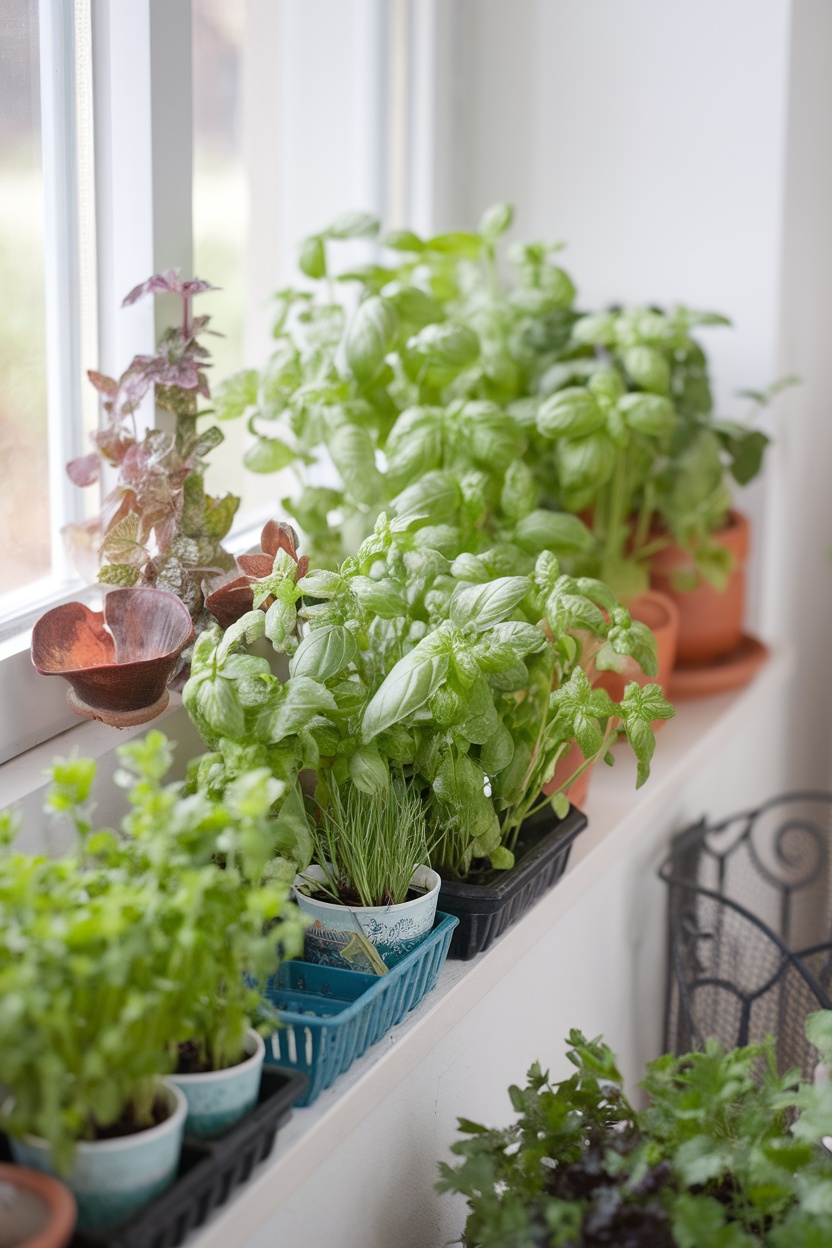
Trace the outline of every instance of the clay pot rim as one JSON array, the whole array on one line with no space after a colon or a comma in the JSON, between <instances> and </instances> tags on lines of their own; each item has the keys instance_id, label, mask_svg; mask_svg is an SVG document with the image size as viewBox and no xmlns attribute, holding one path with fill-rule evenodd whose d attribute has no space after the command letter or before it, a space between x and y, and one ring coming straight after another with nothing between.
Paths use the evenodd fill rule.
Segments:
<instances>
[{"instance_id":1,"label":"clay pot rim","mask_svg":"<svg viewBox=\"0 0 832 1248\"><path fill-rule=\"evenodd\" d=\"M637 611L639 602L646 600L664 611L664 619L657 625L648 624L652 632L661 627L678 628L680 613L679 608L672 598L661 590L650 588L645 590L634 598L627 605L633 619L638 619Z\"/></svg>"},{"instance_id":2,"label":"clay pot rim","mask_svg":"<svg viewBox=\"0 0 832 1248\"><path fill-rule=\"evenodd\" d=\"M43 1200L49 1211L50 1219L46 1227L26 1244L25 1248L54 1248L67 1242L75 1225L77 1213L75 1200L70 1190L56 1179L37 1170L11 1164L0 1163L0 1181L33 1192Z\"/></svg>"},{"instance_id":3,"label":"clay pot rim","mask_svg":"<svg viewBox=\"0 0 832 1248\"><path fill-rule=\"evenodd\" d=\"M40 675L58 675L66 678L93 673L117 670L124 673L139 672L153 666L176 659L195 636L193 621L185 604L174 593L148 586L132 587L122 587L107 592L102 611L94 611L82 602L65 603L53 608L38 619L33 627L31 646L32 663ZM120 662L99 663L88 666L71 668L43 667L37 656L39 630L46 620L64 611L67 606L80 606L86 616L100 619L105 630L113 637L107 619L107 601L110 595L128 592L132 590L149 591L156 595L165 595L188 620L189 629L181 644L175 648L155 657Z\"/></svg>"}]
</instances>

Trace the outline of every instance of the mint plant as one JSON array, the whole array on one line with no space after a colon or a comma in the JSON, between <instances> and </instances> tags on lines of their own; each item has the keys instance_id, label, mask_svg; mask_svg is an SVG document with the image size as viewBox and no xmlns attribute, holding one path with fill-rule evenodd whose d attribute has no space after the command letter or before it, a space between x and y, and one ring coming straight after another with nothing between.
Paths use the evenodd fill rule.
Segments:
<instances>
[{"instance_id":1,"label":"mint plant","mask_svg":"<svg viewBox=\"0 0 832 1248\"><path fill-rule=\"evenodd\" d=\"M586 668L616 666L622 655L633 656L647 672L655 672L655 641L647 628L633 621L601 582L563 575L553 554L540 554L531 574L503 576L503 550L449 557L428 544L416 520L382 516L357 553L335 570L314 569L298 579L296 564L287 555L279 572L262 584L276 599L269 612L252 611L225 632L205 632L195 647L190 678L183 695L186 707L211 752L197 767L195 782L220 791L251 766L264 766L287 785L277 819L286 832L281 851L303 868L313 850L303 813L303 776L316 771L319 801L326 805L327 786L351 784L368 793L386 790L391 769L401 769L426 806L433 865L464 876L476 860L489 859L493 868L511 868L520 825L546 801L540 793L575 740L586 760L564 788L598 758L610 759L609 746L625 734L639 760L639 785L647 778L654 740L650 723L673 714L656 685L630 686L619 705L590 684ZM265 634L290 660L288 682L274 678L267 660L247 652L246 646ZM555 810L566 811L565 798L555 797Z\"/></svg>"},{"instance_id":2,"label":"mint plant","mask_svg":"<svg viewBox=\"0 0 832 1248\"><path fill-rule=\"evenodd\" d=\"M216 424L199 430L199 422L211 409L199 410L199 398L210 399L206 369L210 368L210 354L199 340L208 330L209 317L191 314L194 296L214 288L200 279L182 280L178 269L170 269L143 282L126 296L123 307L130 306L148 294L170 293L182 301L182 323L164 332L154 356L137 355L120 378L114 379L93 371L87 375L103 399L104 424L91 435L95 450L67 464L69 479L83 488L116 475L96 520L66 527L66 537L76 560L92 551L98 564L98 580L107 585L150 585L176 592L196 618L203 606L202 580L233 566L233 559L222 546L240 501L229 493L218 499L205 494L204 479L207 455L224 440ZM170 428L150 428L142 434L136 423L135 412L147 394L152 393L156 404L171 416Z\"/></svg>"},{"instance_id":3,"label":"mint plant","mask_svg":"<svg viewBox=\"0 0 832 1248\"><path fill-rule=\"evenodd\" d=\"M68 1168L76 1142L154 1124L159 1077L175 1069L180 1044L189 1044L205 1067L219 1069L241 1059L245 1026L259 1002L259 988L278 967L278 941L286 957L300 950L300 921L288 904L286 884L261 878L275 851L270 811L281 789L271 775L254 771L227 790L222 804L163 781L173 756L163 734L152 732L143 740L121 747L119 782L128 789L129 810L118 831L93 829L88 806L96 767L89 759L56 760L47 808L73 821L78 841L72 853L53 859L13 852L15 819L3 814L0 870L0 1080L11 1089L14 1104L2 1117L3 1128L15 1134L33 1133L50 1141L59 1167Z\"/></svg>"},{"instance_id":4,"label":"mint plant","mask_svg":"<svg viewBox=\"0 0 832 1248\"><path fill-rule=\"evenodd\" d=\"M458 1164L441 1164L440 1191L464 1194L469 1210L463 1242L471 1248L596 1248L613 1244L630 1248L750 1248L818 1248L832 1236L832 1218L827 1197L832 1181L832 1158L822 1142L827 1132L832 1101L830 1086L801 1083L797 1072L777 1073L772 1042L727 1052L710 1040L704 1052L662 1057L647 1066L647 1108L638 1113L627 1099L612 1051L598 1039L588 1042L579 1031L571 1031L568 1056L577 1073L555 1085L536 1063L528 1072L526 1087L508 1089L518 1119L505 1130L493 1130L461 1118L458 1127L467 1138L452 1145ZM809 1017L806 1034L828 1054L832 1035L832 1015L823 1012Z\"/></svg>"}]
</instances>

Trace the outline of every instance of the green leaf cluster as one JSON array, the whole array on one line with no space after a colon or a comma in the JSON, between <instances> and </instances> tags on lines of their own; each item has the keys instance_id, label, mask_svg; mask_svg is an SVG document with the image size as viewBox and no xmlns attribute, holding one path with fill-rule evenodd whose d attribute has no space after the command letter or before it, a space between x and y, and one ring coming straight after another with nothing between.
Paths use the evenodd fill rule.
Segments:
<instances>
[{"instance_id":1,"label":"green leaf cluster","mask_svg":"<svg viewBox=\"0 0 832 1248\"><path fill-rule=\"evenodd\" d=\"M613 1053L599 1038L591 1041L573 1030L567 1056L576 1069L572 1077L554 1084L536 1063L528 1073L526 1087L508 1089L518 1119L506 1129L494 1130L460 1118L459 1129L467 1138L452 1145L457 1164L441 1164L439 1190L464 1194L469 1208L464 1243L479 1248L589 1248L602 1244L626 1244L632 1248L815 1248L832 1238L832 1157L821 1141L830 1128L831 1085L802 1083L797 1072L777 1074L773 1041L727 1052L710 1040L704 1050L679 1057L666 1055L649 1064L644 1082L648 1105L639 1113L627 1099ZM828 1051L832 1014L811 1015L806 1033Z\"/></svg>"},{"instance_id":2,"label":"green leaf cluster","mask_svg":"<svg viewBox=\"0 0 832 1248\"><path fill-rule=\"evenodd\" d=\"M449 526L460 548L478 552L530 515L538 504L538 488L523 458L529 446L528 422L513 402L536 392L540 377L565 348L573 320L574 285L555 260L558 244L530 244L512 248L507 259L514 276L508 291L498 278L497 245L514 215L509 205L497 205L484 214L478 231L421 238L411 231L390 232L380 241L387 261L333 274L331 251L339 239L373 236L379 225L359 213L302 243L299 267L318 284L314 292L289 288L276 295L275 348L267 367L234 375L218 388L215 408L220 419L245 418L260 441L249 455L249 466L260 471L294 466L301 490L283 502L303 530L313 563L334 567L370 533L380 510L420 513L434 526ZM322 462L337 474L332 486L319 486Z\"/></svg>"},{"instance_id":3,"label":"green leaf cluster","mask_svg":"<svg viewBox=\"0 0 832 1248\"><path fill-rule=\"evenodd\" d=\"M655 641L647 628L633 621L602 582L565 575L551 551L534 556L500 546L479 555L433 544L434 530L407 516L392 519L383 513L357 552L335 569L313 569L297 580L297 565L288 558L276 602L290 599L302 634L269 633L269 612L251 611L224 634L209 630L197 642L183 702L211 752L194 767L194 783L220 793L250 767L264 767L285 786L276 808L278 825L286 831L278 851L303 870L321 839L314 817L304 818L304 789L318 781L313 808L327 809L334 789L352 785L369 792L387 787L391 770L403 775L424 806L432 865L462 876L487 858L493 868L510 868L521 823L549 801L540 794L576 740L585 759L561 790L625 735L639 761L639 784L646 780L654 744L651 722L673 714L656 685L629 686L620 705L592 686L586 673L620 655L632 655L649 674L655 671ZM290 656L288 681L279 679L267 658L250 650L265 631L275 650Z\"/></svg>"},{"instance_id":4,"label":"green leaf cluster","mask_svg":"<svg viewBox=\"0 0 832 1248\"><path fill-rule=\"evenodd\" d=\"M247 370L223 383L216 405L221 418L245 417L259 440L247 460L257 472L294 466L300 486L284 503L303 529L313 563L334 567L368 535L379 512L422 515L434 531L430 541L478 554L498 540L531 553L552 548L573 572L600 577L627 599L647 588L649 556L672 539L691 552L696 575L722 587L731 561L712 535L726 524L732 485L744 485L760 471L768 436L750 423L716 419L706 358L694 331L728 323L723 316L676 306L667 311L638 307L581 315L575 310L575 285L557 261L560 243L514 241L501 256L498 248L514 217L510 204L497 204L484 213L477 230L422 237L407 229L382 236L377 263L336 272L332 250L342 238L375 237L379 224L363 214L351 214L302 244L299 263L315 290L288 289L278 292L274 355L262 371ZM555 515L566 512L590 524L581 542L563 547ZM794 379L784 379L764 393L748 392L758 408ZM329 485L319 485L324 464Z\"/></svg>"},{"instance_id":5,"label":"green leaf cluster","mask_svg":"<svg viewBox=\"0 0 832 1248\"><path fill-rule=\"evenodd\" d=\"M159 1077L175 1069L179 1044L190 1042L210 1068L219 1069L240 1060L248 1021L259 1000L258 987L278 968L280 946L287 957L300 950L300 922L288 904L286 884L263 876L274 855L273 809L281 785L266 771L253 771L227 789L221 802L163 781L172 761L172 749L162 734L155 732L120 749L119 783L127 789L128 809L118 830L91 829L88 806L95 764L76 757L55 762L47 809L72 820L79 837L73 851L55 859L15 852L7 835L0 851L0 1081L9 1087L14 1100L2 1117L3 1130L46 1138L61 1168L69 1166L75 1144L126 1118L149 1125Z\"/></svg>"}]
</instances>

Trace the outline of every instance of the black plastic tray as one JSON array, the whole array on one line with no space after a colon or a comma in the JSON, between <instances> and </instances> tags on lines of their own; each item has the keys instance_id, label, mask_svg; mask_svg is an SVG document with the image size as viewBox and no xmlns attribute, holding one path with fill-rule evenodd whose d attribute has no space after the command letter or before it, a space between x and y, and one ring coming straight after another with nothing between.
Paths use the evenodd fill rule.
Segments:
<instances>
[{"instance_id":1,"label":"black plastic tray","mask_svg":"<svg viewBox=\"0 0 832 1248\"><path fill-rule=\"evenodd\" d=\"M257 1107L216 1141L185 1138L177 1177L171 1186L130 1220L105 1231L75 1233L69 1248L176 1248L190 1231L202 1225L212 1210L226 1202L233 1190L248 1179L254 1167L271 1154L277 1130L290 1118L293 1103L303 1094L307 1081L302 1073L264 1066ZM8 1140L0 1133L0 1159L11 1159Z\"/></svg>"},{"instance_id":2,"label":"black plastic tray","mask_svg":"<svg viewBox=\"0 0 832 1248\"><path fill-rule=\"evenodd\" d=\"M457 916L460 922L451 939L449 958L468 960L482 952L558 881L565 871L572 844L577 836L587 826L587 817L573 805L561 821L549 810L541 812L521 827L515 866L506 872L491 871L478 882L442 880L438 905L442 911Z\"/></svg>"}]
</instances>

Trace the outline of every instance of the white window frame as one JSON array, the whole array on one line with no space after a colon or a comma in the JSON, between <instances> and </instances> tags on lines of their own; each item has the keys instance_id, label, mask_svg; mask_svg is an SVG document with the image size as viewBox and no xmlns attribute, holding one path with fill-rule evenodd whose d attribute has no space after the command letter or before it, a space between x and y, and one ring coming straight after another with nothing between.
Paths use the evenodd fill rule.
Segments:
<instances>
[{"instance_id":1,"label":"white window frame","mask_svg":"<svg viewBox=\"0 0 832 1248\"><path fill-rule=\"evenodd\" d=\"M191 267L191 133L191 0L91 0L93 54L99 368L118 376L136 353L152 351L169 311L162 301L145 300L126 310L120 307L125 293L152 273L170 266ZM75 162L76 144L74 97L75 38L73 5L61 0L40 0L40 29L44 179L46 190L47 372L49 407L50 495L53 503L52 544L54 573L50 581L27 586L20 596L28 609L7 621L0 635L0 763L79 722L66 706L64 680L46 680L36 673L29 654L32 624L45 608L75 597L94 603L98 593L70 575L59 530L65 522L83 518L83 498L64 470L67 460L83 452Z\"/></svg>"}]
</instances>

